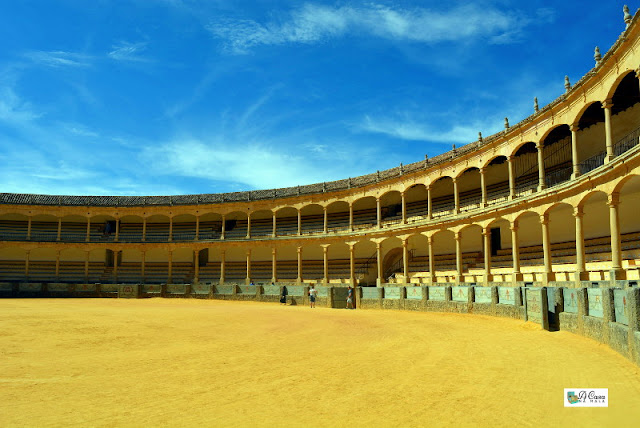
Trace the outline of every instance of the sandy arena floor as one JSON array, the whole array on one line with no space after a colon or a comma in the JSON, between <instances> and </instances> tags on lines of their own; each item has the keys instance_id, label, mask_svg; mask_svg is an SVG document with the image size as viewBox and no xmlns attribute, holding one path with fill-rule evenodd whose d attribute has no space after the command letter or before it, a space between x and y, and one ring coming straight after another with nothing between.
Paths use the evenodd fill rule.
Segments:
<instances>
[{"instance_id":1,"label":"sandy arena floor","mask_svg":"<svg viewBox=\"0 0 640 428\"><path fill-rule=\"evenodd\" d=\"M640 370L618 354L594 341L564 332L548 333L527 322L481 316L387 311L351 311L260 303L169 299L128 300L106 299L0 300L0 427L28 426L154 426L368 426L483 426L557 426L632 427L640 421ZM563 387L609 387L610 408L563 408Z\"/></svg>"}]
</instances>

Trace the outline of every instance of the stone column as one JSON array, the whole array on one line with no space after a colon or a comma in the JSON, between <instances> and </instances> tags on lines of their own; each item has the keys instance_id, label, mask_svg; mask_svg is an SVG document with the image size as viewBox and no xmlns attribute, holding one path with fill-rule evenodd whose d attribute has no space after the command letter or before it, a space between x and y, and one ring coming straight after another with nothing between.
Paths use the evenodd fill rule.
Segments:
<instances>
[{"instance_id":1,"label":"stone column","mask_svg":"<svg viewBox=\"0 0 640 428\"><path fill-rule=\"evenodd\" d=\"M302 283L303 279L302 274L302 247L300 246L298 247L297 248L297 281L296 281L298 285Z\"/></svg>"},{"instance_id":2,"label":"stone column","mask_svg":"<svg viewBox=\"0 0 640 428\"><path fill-rule=\"evenodd\" d=\"M200 269L199 262L199 258L200 250L194 250L194 274L193 283L198 285L199 281L199 267Z\"/></svg>"},{"instance_id":3,"label":"stone column","mask_svg":"<svg viewBox=\"0 0 640 428\"><path fill-rule=\"evenodd\" d=\"M404 283L410 283L409 276L409 265L408 244L408 238L402 240L403 256L403 274L405 279Z\"/></svg>"},{"instance_id":4,"label":"stone column","mask_svg":"<svg viewBox=\"0 0 640 428\"><path fill-rule=\"evenodd\" d=\"M349 204L349 230L352 231L354 230L354 222L353 205L351 201Z\"/></svg>"},{"instance_id":5,"label":"stone column","mask_svg":"<svg viewBox=\"0 0 640 428\"><path fill-rule=\"evenodd\" d=\"M173 239L173 220L171 216L169 219L169 233L168 240L170 243Z\"/></svg>"},{"instance_id":6,"label":"stone column","mask_svg":"<svg viewBox=\"0 0 640 428\"><path fill-rule=\"evenodd\" d=\"M512 156L508 156L507 159L508 170L509 182L509 199L512 200L516 197L515 174L514 169L514 157Z\"/></svg>"},{"instance_id":7,"label":"stone column","mask_svg":"<svg viewBox=\"0 0 640 428\"><path fill-rule=\"evenodd\" d=\"M226 225L226 215L222 215L221 232L220 239L223 240L225 239Z\"/></svg>"},{"instance_id":8,"label":"stone column","mask_svg":"<svg viewBox=\"0 0 640 428\"><path fill-rule=\"evenodd\" d=\"M173 253L174 252L170 251L169 250L168 255L168 277L167 284L171 284L173 283L172 276Z\"/></svg>"},{"instance_id":9,"label":"stone column","mask_svg":"<svg viewBox=\"0 0 640 428\"><path fill-rule=\"evenodd\" d=\"M576 123L570 126L571 133L572 153L572 162L573 170L571 178L574 179L580 176L580 172L578 154L578 135L579 127Z\"/></svg>"},{"instance_id":10,"label":"stone column","mask_svg":"<svg viewBox=\"0 0 640 428\"><path fill-rule=\"evenodd\" d=\"M323 207L323 233L326 234L328 233L328 220L327 207Z\"/></svg>"},{"instance_id":11,"label":"stone column","mask_svg":"<svg viewBox=\"0 0 640 428\"><path fill-rule=\"evenodd\" d=\"M381 203L380 198L377 197L376 200L376 207L377 223L377 227L378 229L381 228Z\"/></svg>"},{"instance_id":12,"label":"stone column","mask_svg":"<svg viewBox=\"0 0 640 428\"><path fill-rule=\"evenodd\" d=\"M435 263L433 245L433 238L432 236L428 236L428 246L429 262L430 282L435 284L436 280Z\"/></svg>"},{"instance_id":13,"label":"stone column","mask_svg":"<svg viewBox=\"0 0 640 428\"><path fill-rule=\"evenodd\" d=\"M251 250L249 249L247 250L246 251L246 277L245 282L248 286L251 282Z\"/></svg>"},{"instance_id":14,"label":"stone column","mask_svg":"<svg viewBox=\"0 0 640 428\"><path fill-rule=\"evenodd\" d=\"M56 280L60 279L59 278L60 262L60 251L57 251L56 255L55 274Z\"/></svg>"},{"instance_id":15,"label":"stone column","mask_svg":"<svg viewBox=\"0 0 640 428\"><path fill-rule=\"evenodd\" d=\"M116 227L115 234L115 241L119 241L120 225L120 219L118 218L116 218L115 223Z\"/></svg>"},{"instance_id":16,"label":"stone column","mask_svg":"<svg viewBox=\"0 0 640 428\"><path fill-rule=\"evenodd\" d=\"M88 216L87 221L86 236L85 240L86 242L90 242L91 222L91 218L89 217Z\"/></svg>"},{"instance_id":17,"label":"stone column","mask_svg":"<svg viewBox=\"0 0 640 428\"><path fill-rule=\"evenodd\" d=\"M518 222L516 219L514 222L510 223L510 227L512 236L512 253L513 267L512 280L514 287L518 281L522 281L523 277L520 271L519 248L518 229Z\"/></svg>"},{"instance_id":18,"label":"stone column","mask_svg":"<svg viewBox=\"0 0 640 428\"><path fill-rule=\"evenodd\" d=\"M537 143L536 145L538 160L539 181L538 191L543 191L546 187L545 177L544 156L544 147L542 143Z\"/></svg>"},{"instance_id":19,"label":"stone column","mask_svg":"<svg viewBox=\"0 0 640 428\"><path fill-rule=\"evenodd\" d=\"M382 254L382 250L381 243L377 241L376 245L377 265L377 286L379 287L382 285L383 281L383 277Z\"/></svg>"},{"instance_id":20,"label":"stone column","mask_svg":"<svg viewBox=\"0 0 640 428\"><path fill-rule=\"evenodd\" d=\"M61 239L61 229L62 219L60 218L58 218L57 231L57 236L56 241L60 241Z\"/></svg>"},{"instance_id":21,"label":"stone column","mask_svg":"<svg viewBox=\"0 0 640 428\"><path fill-rule=\"evenodd\" d=\"M219 284L224 284L225 282L225 271L226 259L226 255L225 250L221 250L221 254L220 271L220 279Z\"/></svg>"},{"instance_id":22,"label":"stone column","mask_svg":"<svg viewBox=\"0 0 640 428\"><path fill-rule=\"evenodd\" d=\"M459 191L458 190L457 178L452 178L453 183L454 201L454 213L459 213L460 211Z\"/></svg>"},{"instance_id":23,"label":"stone column","mask_svg":"<svg viewBox=\"0 0 640 428\"><path fill-rule=\"evenodd\" d=\"M141 278L143 283L147 282L146 281L145 275L146 267L146 253L145 251L141 251Z\"/></svg>"},{"instance_id":24,"label":"stone column","mask_svg":"<svg viewBox=\"0 0 640 428\"><path fill-rule=\"evenodd\" d=\"M85 251L85 264L84 269L85 283L88 283L89 279L89 267L90 255L90 251Z\"/></svg>"},{"instance_id":25,"label":"stone column","mask_svg":"<svg viewBox=\"0 0 640 428\"><path fill-rule=\"evenodd\" d=\"M586 270L584 238L583 223L583 217L584 213L582 207L575 207L573 213L575 220L576 246L576 268L575 277L576 287L581 286L581 280L588 280L588 274Z\"/></svg>"},{"instance_id":26,"label":"stone column","mask_svg":"<svg viewBox=\"0 0 640 428\"><path fill-rule=\"evenodd\" d=\"M489 227L485 227L483 230L484 255L485 271L483 281L487 286L492 281L491 264L491 231Z\"/></svg>"},{"instance_id":27,"label":"stone column","mask_svg":"<svg viewBox=\"0 0 640 428\"><path fill-rule=\"evenodd\" d=\"M114 261L114 267L113 271L114 275L114 282L118 283L118 267L119 263L118 262L119 251L113 251Z\"/></svg>"},{"instance_id":28,"label":"stone column","mask_svg":"<svg viewBox=\"0 0 640 428\"><path fill-rule=\"evenodd\" d=\"M540 216L540 221L542 228L542 240L543 246L544 264L543 285L548 286L549 281L553 280L551 248L549 230L549 219L548 214L544 214Z\"/></svg>"},{"instance_id":29,"label":"stone column","mask_svg":"<svg viewBox=\"0 0 640 428\"><path fill-rule=\"evenodd\" d=\"M406 201L405 192L401 192L401 198L402 218L402 224L406 224L407 223L406 208Z\"/></svg>"},{"instance_id":30,"label":"stone column","mask_svg":"<svg viewBox=\"0 0 640 428\"><path fill-rule=\"evenodd\" d=\"M147 221L146 216L144 219L143 217L143 221L142 238L142 242L145 242L146 240L146 231Z\"/></svg>"},{"instance_id":31,"label":"stone column","mask_svg":"<svg viewBox=\"0 0 640 428\"><path fill-rule=\"evenodd\" d=\"M276 248L272 248L272 275L271 282L275 284L277 281L277 252Z\"/></svg>"},{"instance_id":32,"label":"stone column","mask_svg":"<svg viewBox=\"0 0 640 428\"><path fill-rule=\"evenodd\" d=\"M428 207L427 216L428 220L431 220L432 218L432 202L431 187L429 186L427 186L427 197Z\"/></svg>"},{"instance_id":33,"label":"stone column","mask_svg":"<svg viewBox=\"0 0 640 428\"><path fill-rule=\"evenodd\" d=\"M355 274L355 244L349 244L350 260L350 281L351 285L355 287L356 283Z\"/></svg>"},{"instance_id":34,"label":"stone column","mask_svg":"<svg viewBox=\"0 0 640 428\"><path fill-rule=\"evenodd\" d=\"M277 218L275 211L273 214L272 237L276 237L277 235L277 222L276 218Z\"/></svg>"},{"instance_id":35,"label":"stone column","mask_svg":"<svg viewBox=\"0 0 640 428\"><path fill-rule=\"evenodd\" d=\"M328 268L328 245L324 245L322 246L323 250L323 284L326 285L329 283Z\"/></svg>"},{"instance_id":36,"label":"stone column","mask_svg":"<svg viewBox=\"0 0 640 428\"><path fill-rule=\"evenodd\" d=\"M31 240L32 221L32 216L28 216L27 234L27 240Z\"/></svg>"},{"instance_id":37,"label":"stone column","mask_svg":"<svg viewBox=\"0 0 640 428\"><path fill-rule=\"evenodd\" d=\"M610 162L614 156L613 147L612 126L611 122L612 110L613 104L611 99L609 99L604 101L602 105L605 115L605 132L606 150L606 154L605 163Z\"/></svg>"},{"instance_id":38,"label":"stone column","mask_svg":"<svg viewBox=\"0 0 640 428\"><path fill-rule=\"evenodd\" d=\"M612 259L611 278L613 280L618 279L622 279L623 273L621 262L621 240L618 208L619 202L619 193L614 193L608 196L608 203L610 210L610 224L611 246Z\"/></svg>"},{"instance_id":39,"label":"stone column","mask_svg":"<svg viewBox=\"0 0 640 428\"><path fill-rule=\"evenodd\" d=\"M199 216L196 216L196 226L195 237L195 241L198 241L199 239L199 235L200 223Z\"/></svg>"},{"instance_id":40,"label":"stone column","mask_svg":"<svg viewBox=\"0 0 640 428\"><path fill-rule=\"evenodd\" d=\"M454 237L456 244L456 282L459 283L463 282L463 266L462 261L461 238L461 233L456 231Z\"/></svg>"},{"instance_id":41,"label":"stone column","mask_svg":"<svg viewBox=\"0 0 640 428\"><path fill-rule=\"evenodd\" d=\"M247 216L247 232L246 239L250 239L251 237L251 220L250 213L248 213Z\"/></svg>"},{"instance_id":42,"label":"stone column","mask_svg":"<svg viewBox=\"0 0 640 428\"><path fill-rule=\"evenodd\" d=\"M301 236L302 227L301 212L298 208L297 213L297 235L300 236Z\"/></svg>"},{"instance_id":43,"label":"stone column","mask_svg":"<svg viewBox=\"0 0 640 428\"><path fill-rule=\"evenodd\" d=\"M487 206L487 192L485 174L485 168L479 168L481 183L481 207L484 208Z\"/></svg>"}]
</instances>

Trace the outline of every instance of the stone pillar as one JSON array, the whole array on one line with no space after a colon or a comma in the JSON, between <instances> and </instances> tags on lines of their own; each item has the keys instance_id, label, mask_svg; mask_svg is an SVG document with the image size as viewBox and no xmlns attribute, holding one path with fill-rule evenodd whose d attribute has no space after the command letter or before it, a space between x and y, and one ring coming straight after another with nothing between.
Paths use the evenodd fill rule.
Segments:
<instances>
[{"instance_id":1,"label":"stone pillar","mask_svg":"<svg viewBox=\"0 0 640 428\"><path fill-rule=\"evenodd\" d=\"M199 239L199 235L200 223L199 216L196 216L196 226L195 237L195 241L198 241Z\"/></svg>"},{"instance_id":2,"label":"stone pillar","mask_svg":"<svg viewBox=\"0 0 640 428\"><path fill-rule=\"evenodd\" d=\"M116 227L115 234L115 241L119 241L120 225L120 219L118 218L116 218L115 223Z\"/></svg>"},{"instance_id":3,"label":"stone pillar","mask_svg":"<svg viewBox=\"0 0 640 428\"><path fill-rule=\"evenodd\" d=\"M90 242L90 236L91 228L90 230L91 224L91 220L89 216L87 219L86 237L85 240L86 242Z\"/></svg>"},{"instance_id":4,"label":"stone pillar","mask_svg":"<svg viewBox=\"0 0 640 428\"><path fill-rule=\"evenodd\" d=\"M322 246L323 250L323 283L325 286L328 285L329 281L328 270L328 245L324 245Z\"/></svg>"},{"instance_id":5,"label":"stone pillar","mask_svg":"<svg viewBox=\"0 0 640 428\"><path fill-rule=\"evenodd\" d=\"M428 207L427 216L428 220L431 220L432 218L432 202L431 187L429 186L427 186L427 197Z\"/></svg>"},{"instance_id":6,"label":"stone pillar","mask_svg":"<svg viewBox=\"0 0 640 428\"><path fill-rule=\"evenodd\" d=\"M376 245L377 265L377 284L376 284L379 288L382 284L383 282L383 278L382 254L382 250L381 243L377 241Z\"/></svg>"},{"instance_id":7,"label":"stone pillar","mask_svg":"<svg viewBox=\"0 0 640 428\"><path fill-rule=\"evenodd\" d=\"M172 275L173 255L173 251L169 251L168 254L168 277L167 284L172 284Z\"/></svg>"},{"instance_id":8,"label":"stone pillar","mask_svg":"<svg viewBox=\"0 0 640 428\"><path fill-rule=\"evenodd\" d=\"M409 265L408 244L408 238L402 240L403 254L403 274L405 279L404 283L410 283L409 276Z\"/></svg>"},{"instance_id":9,"label":"stone pillar","mask_svg":"<svg viewBox=\"0 0 640 428\"><path fill-rule=\"evenodd\" d=\"M170 243L173 239L173 219L171 216L169 219L169 233L168 240Z\"/></svg>"},{"instance_id":10,"label":"stone pillar","mask_svg":"<svg viewBox=\"0 0 640 428\"><path fill-rule=\"evenodd\" d=\"M56 241L60 241L61 239L61 229L62 219L60 218L58 218L57 231L57 236Z\"/></svg>"},{"instance_id":11,"label":"stone pillar","mask_svg":"<svg viewBox=\"0 0 640 428\"><path fill-rule=\"evenodd\" d=\"M623 273L621 262L621 240L618 208L619 202L619 193L614 193L608 196L608 202L610 214L610 225L611 247L612 259L611 280L622 279Z\"/></svg>"},{"instance_id":12,"label":"stone pillar","mask_svg":"<svg viewBox=\"0 0 640 428\"><path fill-rule=\"evenodd\" d=\"M377 223L377 227L378 229L381 228L381 202L379 197L377 197L376 200L376 207Z\"/></svg>"},{"instance_id":13,"label":"stone pillar","mask_svg":"<svg viewBox=\"0 0 640 428\"><path fill-rule=\"evenodd\" d=\"M301 236L302 227L301 212L298 208L297 213L297 235L300 236Z\"/></svg>"},{"instance_id":14,"label":"stone pillar","mask_svg":"<svg viewBox=\"0 0 640 428\"><path fill-rule=\"evenodd\" d=\"M538 187L538 191L543 191L546 187L545 177L544 156L544 147L542 143L537 143L536 145L538 160L539 183Z\"/></svg>"},{"instance_id":15,"label":"stone pillar","mask_svg":"<svg viewBox=\"0 0 640 428\"><path fill-rule=\"evenodd\" d=\"M224 284L225 282L225 271L226 259L226 255L225 250L221 250L221 254L220 271L220 279L219 284Z\"/></svg>"},{"instance_id":16,"label":"stone pillar","mask_svg":"<svg viewBox=\"0 0 640 428\"><path fill-rule=\"evenodd\" d=\"M571 178L574 179L580 176L580 172L578 154L578 135L579 127L576 123L570 126L572 141L571 139L572 147L572 162L573 170Z\"/></svg>"},{"instance_id":17,"label":"stone pillar","mask_svg":"<svg viewBox=\"0 0 640 428\"><path fill-rule=\"evenodd\" d=\"M455 232L456 252L456 283L463 283L463 268L462 259L461 240L461 236L460 232Z\"/></svg>"},{"instance_id":18,"label":"stone pillar","mask_svg":"<svg viewBox=\"0 0 640 428\"><path fill-rule=\"evenodd\" d=\"M489 227L485 227L483 230L484 250L484 254L485 272L483 281L487 286L492 281L491 264L491 231Z\"/></svg>"},{"instance_id":19,"label":"stone pillar","mask_svg":"<svg viewBox=\"0 0 640 428\"><path fill-rule=\"evenodd\" d=\"M271 282L275 284L277 281L277 252L276 248L272 248L272 275Z\"/></svg>"},{"instance_id":20,"label":"stone pillar","mask_svg":"<svg viewBox=\"0 0 640 428\"><path fill-rule=\"evenodd\" d=\"M350 282L354 287L356 286L355 271L355 244L349 244L350 260Z\"/></svg>"},{"instance_id":21,"label":"stone pillar","mask_svg":"<svg viewBox=\"0 0 640 428\"><path fill-rule=\"evenodd\" d=\"M194 250L194 274L193 283L198 284L199 282L199 258L200 250Z\"/></svg>"},{"instance_id":22,"label":"stone pillar","mask_svg":"<svg viewBox=\"0 0 640 428\"><path fill-rule=\"evenodd\" d=\"M147 282L146 281L145 275L146 265L146 253L145 251L141 251L141 278L143 283Z\"/></svg>"},{"instance_id":23,"label":"stone pillar","mask_svg":"<svg viewBox=\"0 0 640 428\"><path fill-rule=\"evenodd\" d=\"M303 279L302 274L302 247L300 246L298 247L297 248L297 284L299 285L301 284Z\"/></svg>"},{"instance_id":24,"label":"stone pillar","mask_svg":"<svg viewBox=\"0 0 640 428\"><path fill-rule=\"evenodd\" d=\"M326 234L328 233L328 220L327 207L323 207L323 233Z\"/></svg>"},{"instance_id":25,"label":"stone pillar","mask_svg":"<svg viewBox=\"0 0 640 428\"><path fill-rule=\"evenodd\" d=\"M114 261L114 267L113 271L114 275L114 282L118 283L118 267L119 263L118 262L119 251L113 251Z\"/></svg>"},{"instance_id":26,"label":"stone pillar","mask_svg":"<svg viewBox=\"0 0 640 428\"><path fill-rule=\"evenodd\" d=\"M32 216L28 216L27 234L27 240L31 240L32 221Z\"/></svg>"},{"instance_id":27,"label":"stone pillar","mask_svg":"<svg viewBox=\"0 0 640 428\"><path fill-rule=\"evenodd\" d=\"M56 255L55 274L56 280L60 279L59 278L60 262L60 251L57 251Z\"/></svg>"},{"instance_id":28,"label":"stone pillar","mask_svg":"<svg viewBox=\"0 0 640 428\"><path fill-rule=\"evenodd\" d=\"M551 248L549 230L549 219L548 214L544 214L540 216L540 221L542 228L542 240L543 246L544 266L543 285L548 286L549 281L553 280Z\"/></svg>"},{"instance_id":29,"label":"stone pillar","mask_svg":"<svg viewBox=\"0 0 640 428\"><path fill-rule=\"evenodd\" d=\"M611 122L612 110L613 105L611 99L609 99L604 101L602 105L605 115L605 130L606 152L605 163L610 162L614 156L613 147L612 126Z\"/></svg>"},{"instance_id":30,"label":"stone pillar","mask_svg":"<svg viewBox=\"0 0 640 428\"><path fill-rule=\"evenodd\" d=\"M143 222L142 237L142 242L145 242L146 240L146 233L147 219L145 218L143 218Z\"/></svg>"},{"instance_id":31,"label":"stone pillar","mask_svg":"<svg viewBox=\"0 0 640 428\"><path fill-rule=\"evenodd\" d=\"M274 236L274 239L277 235L277 217L275 211L273 214L272 235L273 238Z\"/></svg>"},{"instance_id":32,"label":"stone pillar","mask_svg":"<svg viewBox=\"0 0 640 428\"><path fill-rule=\"evenodd\" d=\"M629 324L628 341L630 359L638 365L640 365L640 348L636 339L640 330L640 288L635 287L633 288L628 288L626 293L628 312L628 320Z\"/></svg>"},{"instance_id":33,"label":"stone pillar","mask_svg":"<svg viewBox=\"0 0 640 428\"><path fill-rule=\"evenodd\" d=\"M247 232L246 239L250 239L251 237L251 217L249 212L247 215Z\"/></svg>"},{"instance_id":34,"label":"stone pillar","mask_svg":"<svg viewBox=\"0 0 640 428\"><path fill-rule=\"evenodd\" d=\"M29 273L30 257L30 250L27 250L26 252L25 265L25 279L28 280Z\"/></svg>"},{"instance_id":35,"label":"stone pillar","mask_svg":"<svg viewBox=\"0 0 640 428\"><path fill-rule=\"evenodd\" d=\"M518 281L522 281L523 277L520 271L519 248L518 229L518 221L516 220L510 224L511 233L512 235L512 253L513 267L512 280L514 287Z\"/></svg>"},{"instance_id":36,"label":"stone pillar","mask_svg":"<svg viewBox=\"0 0 640 428\"><path fill-rule=\"evenodd\" d=\"M89 267L90 255L90 251L86 251L85 254L85 264L84 269L85 283L88 283L89 279Z\"/></svg>"},{"instance_id":37,"label":"stone pillar","mask_svg":"<svg viewBox=\"0 0 640 428\"><path fill-rule=\"evenodd\" d=\"M584 213L582 207L575 207L573 214L575 218L576 248L576 264L575 281L577 287L581 285L581 280L588 280L588 274L586 270L584 238L583 223L583 217Z\"/></svg>"},{"instance_id":38,"label":"stone pillar","mask_svg":"<svg viewBox=\"0 0 640 428\"><path fill-rule=\"evenodd\" d=\"M407 223L406 206L406 199L405 192L401 192L401 197L402 217L402 224L406 224Z\"/></svg>"},{"instance_id":39,"label":"stone pillar","mask_svg":"<svg viewBox=\"0 0 640 428\"><path fill-rule=\"evenodd\" d=\"M354 230L354 224L353 205L351 201L349 204L349 230L352 231Z\"/></svg>"},{"instance_id":40,"label":"stone pillar","mask_svg":"<svg viewBox=\"0 0 640 428\"><path fill-rule=\"evenodd\" d=\"M485 168L479 168L481 183L481 207L484 208L487 206L487 190L486 185Z\"/></svg>"},{"instance_id":41,"label":"stone pillar","mask_svg":"<svg viewBox=\"0 0 640 428\"><path fill-rule=\"evenodd\" d=\"M454 202L454 213L457 213L456 214L460 212L460 204L458 186L457 182L457 178L454 177L452 180L453 182Z\"/></svg>"},{"instance_id":42,"label":"stone pillar","mask_svg":"<svg viewBox=\"0 0 640 428\"><path fill-rule=\"evenodd\" d=\"M514 157L512 156L508 156L507 159L508 170L509 184L509 199L512 200L516 197L515 174L514 169Z\"/></svg>"},{"instance_id":43,"label":"stone pillar","mask_svg":"<svg viewBox=\"0 0 640 428\"><path fill-rule=\"evenodd\" d=\"M435 284L436 280L435 263L433 245L433 238L432 236L428 236L428 246L429 262L430 282Z\"/></svg>"},{"instance_id":44,"label":"stone pillar","mask_svg":"<svg viewBox=\"0 0 640 428\"><path fill-rule=\"evenodd\" d=\"M251 250L249 249L247 250L246 251L246 275L245 282L248 286L251 282Z\"/></svg>"}]
</instances>

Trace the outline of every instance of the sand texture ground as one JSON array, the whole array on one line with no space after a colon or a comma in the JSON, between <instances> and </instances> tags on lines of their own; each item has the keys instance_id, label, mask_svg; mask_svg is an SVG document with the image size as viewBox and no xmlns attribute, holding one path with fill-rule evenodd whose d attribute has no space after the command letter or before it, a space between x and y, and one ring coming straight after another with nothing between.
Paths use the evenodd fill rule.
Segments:
<instances>
[{"instance_id":1,"label":"sand texture ground","mask_svg":"<svg viewBox=\"0 0 640 428\"><path fill-rule=\"evenodd\" d=\"M335 427L422 426L537 427L544 426L640 427L640 369L607 347L567 332L548 333L527 322L472 315L380 311L315 309L266 303L159 298L142 300L95 299L0 299L0 427L175 426L302 426ZM610 408L563 408L563 389L570 387L609 388Z\"/></svg>"}]
</instances>

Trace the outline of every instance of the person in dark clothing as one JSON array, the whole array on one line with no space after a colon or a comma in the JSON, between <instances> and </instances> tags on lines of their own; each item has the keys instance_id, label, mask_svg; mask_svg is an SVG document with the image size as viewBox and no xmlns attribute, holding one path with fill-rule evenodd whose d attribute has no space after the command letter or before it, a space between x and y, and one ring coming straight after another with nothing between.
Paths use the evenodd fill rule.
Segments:
<instances>
[{"instance_id":1,"label":"person in dark clothing","mask_svg":"<svg viewBox=\"0 0 640 428\"><path fill-rule=\"evenodd\" d=\"M280 299L280 303L286 305L287 296L288 294L287 289L286 287L282 287L282 290Z\"/></svg>"}]
</instances>

